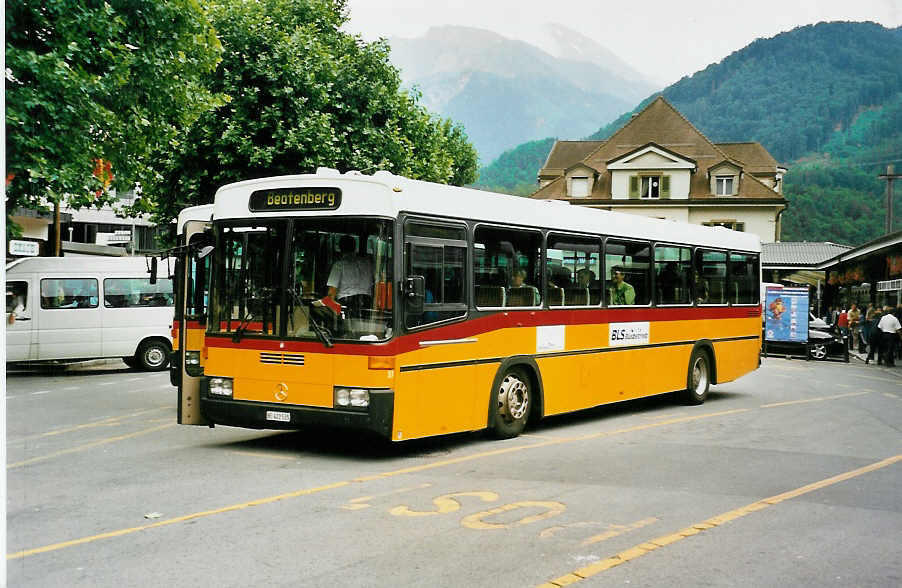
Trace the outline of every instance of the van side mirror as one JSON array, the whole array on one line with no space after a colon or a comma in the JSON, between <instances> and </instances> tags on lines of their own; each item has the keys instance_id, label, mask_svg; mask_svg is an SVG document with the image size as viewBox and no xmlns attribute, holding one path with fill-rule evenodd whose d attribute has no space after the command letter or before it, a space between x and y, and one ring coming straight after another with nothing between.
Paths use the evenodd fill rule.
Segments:
<instances>
[{"instance_id":1,"label":"van side mirror","mask_svg":"<svg viewBox=\"0 0 902 588\"><path fill-rule=\"evenodd\" d=\"M215 247L211 245L208 245L203 247L198 251L197 256L198 259L203 259L208 256L214 251Z\"/></svg>"},{"instance_id":2,"label":"van side mirror","mask_svg":"<svg viewBox=\"0 0 902 588\"><path fill-rule=\"evenodd\" d=\"M152 257L150 260L150 267L149 271L150 275L149 281L151 285L157 284L157 275L158 261L156 257Z\"/></svg>"}]
</instances>

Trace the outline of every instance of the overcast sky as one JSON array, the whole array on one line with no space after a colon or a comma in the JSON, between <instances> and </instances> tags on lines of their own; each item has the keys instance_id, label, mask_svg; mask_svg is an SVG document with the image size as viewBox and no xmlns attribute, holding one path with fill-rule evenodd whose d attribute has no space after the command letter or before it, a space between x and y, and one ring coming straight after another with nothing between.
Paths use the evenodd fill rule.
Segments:
<instances>
[{"instance_id":1,"label":"overcast sky","mask_svg":"<svg viewBox=\"0 0 902 588\"><path fill-rule=\"evenodd\" d=\"M590 0L356 0L349 0L351 23L345 28L369 41L382 37L419 37L430 27L438 25L459 25L487 29L511 38L529 41L536 38L536 30L544 23L557 22L590 37L613 52L652 81L667 85L722 59L760 37L769 37L802 25L835 20L874 21L888 27L902 26L902 0L691 0L680 2L657 0L634 2Z\"/></svg>"}]
</instances>

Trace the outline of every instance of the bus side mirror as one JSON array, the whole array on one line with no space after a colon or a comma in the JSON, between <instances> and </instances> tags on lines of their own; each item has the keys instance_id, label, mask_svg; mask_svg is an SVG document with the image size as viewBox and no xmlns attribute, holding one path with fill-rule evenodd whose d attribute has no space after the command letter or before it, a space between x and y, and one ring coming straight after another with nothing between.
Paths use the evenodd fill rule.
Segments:
<instances>
[{"instance_id":1,"label":"bus side mirror","mask_svg":"<svg viewBox=\"0 0 902 588\"><path fill-rule=\"evenodd\" d=\"M411 276L406 279L404 291L407 301L407 312L414 314L419 314L423 312L423 307L425 299L425 276Z\"/></svg>"},{"instance_id":2,"label":"bus side mirror","mask_svg":"<svg viewBox=\"0 0 902 588\"><path fill-rule=\"evenodd\" d=\"M157 275L158 261L156 257L152 257L150 260L150 267L149 271L150 275L149 281L151 285L156 284L157 280Z\"/></svg>"},{"instance_id":3,"label":"bus side mirror","mask_svg":"<svg viewBox=\"0 0 902 588\"><path fill-rule=\"evenodd\" d=\"M203 259L209 255L216 249L212 245L208 245L203 247L198 251L197 256L198 259Z\"/></svg>"}]
</instances>

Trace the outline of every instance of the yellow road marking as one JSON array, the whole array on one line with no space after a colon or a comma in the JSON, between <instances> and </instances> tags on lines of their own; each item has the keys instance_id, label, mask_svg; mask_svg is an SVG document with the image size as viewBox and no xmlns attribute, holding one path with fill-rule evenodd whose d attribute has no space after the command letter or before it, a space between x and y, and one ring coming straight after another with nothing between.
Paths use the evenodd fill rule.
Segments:
<instances>
[{"instance_id":1,"label":"yellow road marking","mask_svg":"<svg viewBox=\"0 0 902 588\"><path fill-rule=\"evenodd\" d=\"M461 521L461 526L476 530L491 530L509 528L516 526L530 524L555 516L564 512L567 508L564 504L554 501L520 501L466 516ZM515 510L520 508L546 508L545 512L535 515L524 517L512 523L493 523L482 520L493 515Z\"/></svg>"},{"instance_id":2,"label":"yellow road marking","mask_svg":"<svg viewBox=\"0 0 902 588\"><path fill-rule=\"evenodd\" d=\"M415 490L427 488L432 486L432 483L427 483L429 482L413 486L394 490L378 494L356 498L348 501L348 503L340 507L345 510L358 510L371 507L371 505L367 503L373 499L404 493Z\"/></svg>"},{"instance_id":3,"label":"yellow road marking","mask_svg":"<svg viewBox=\"0 0 902 588\"><path fill-rule=\"evenodd\" d=\"M849 393L831 396L819 397L807 399L790 401L760 405L760 408L767 408L800 404L825 401L828 400L851 397L863 395L870 393L867 391L861 391L859 392Z\"/></svg>"},{"instance_id":4,"label":"yellow road marking","mask_svg":"<svg viewBox=\"0 0 902 588\"><path fill-rule=\"evenodd\" d=\"M648 517L650 518L643 519L626 526L622 525L610 525L609 530L604 533L590 537L583 541L581 545L585 546L603 541L620 535L629 531L643 527L658 521L657 517Z\"/></svg>"},{"instance_id":5,"label":"yellow road marking","mask_svg":"<svg viewBox=\"0 0 902 588\"><path fill-rule=\"evenodd\" d=\"M157 407L123 415L111 417L97 421L87 423L49 431L44 433L37 434L8 441L11 443L21 442L39 438L48 437L90 428L119 425L121 420L135 417L144 414L169 408L169 405Z\"/></svg>"},{"instance_id":6,"label":"yellow road marking","mask_svg":"<svg viewBox=\"0 0 902 588\"><path fill-rule=\"evenodd\" d=\"M7 465L8 470L43 461L64 455L74 453L95 447L139 436L157 431L175 426L177 423L169 423L123 435L102 439L86 444L69 448L45 455L13 463Z\"/></svg>"},{"instance_id":7,"label":"yellow road marking","mask_svg":"<svg viewBox=\"0 0 902 588\"><path fill-rule=\"evenodd\" d=\"M575 438L556 441L549 441L484 452L416 467L401 469L374 475L357 478L311 489L305 489L249 502L191 514L148 525L119 530L17 552L7 555L8 560L21 558L109 538L115 537L188 520L219 514L258 505L301 496L346 486L352 483L361 483L483 458L503 454L582 440L605 437L674 424L745 412L751 409L734 409L636 426L618 430L593 434Z\"/></svg>"},{"instance_id":8,"label":"yellow road marking","mask_svg":"<svg viewBox=\"0 0 902 588\"><path fill-rule=\"evenodd\" d=\"M537 588L556 588L570 585L631 560L641 557L652 551L716 527L720 525L785 501L891 465L902 460L902 455L897 455L878 462L779 494L721 514L671 534L656 538L640 544L600 561L579 569L541 585Z\"/></svg>"},{"instance_id":9,"label":"yellow road marking","mask_svg":"<svg viewBox=\"0 0 902 588\"><path fill-rule=\"evenodd\" d=\"M213 510L204 511L136 527L118 530L82 538L70 541L62 542L38 548L16 552L8 555L7 560L16 559L95 541L100 539L111 538L149 529L171 525L177 523L212 515L239 510L251 507L329 490L348 485L350 482L344 481L318 487L306 489L233 505Z\"/></svg>"},{"instance_id":10,"label":"yellow road marking","mask_svg":"<svg viewBox=\"0 0 902 588\"><path fill-rule=\"evenodd\" d=\"M885 392L884 395L891 398L900 398L896 394Z\"/></svg>"},{"instance_id":11,"label":"yellow road marking","mask_svg":"<svg viewBox=\"0 0 902 588\"><path fill-rule=\"evenodd\" d=\"M876 380L884 382L889 382L897 384L899 383L899 379L893 379L882 377L872 376L864 374L856 374L855 378L856 377L864 378L869 379Z\"/></svg>"}]
</instances>

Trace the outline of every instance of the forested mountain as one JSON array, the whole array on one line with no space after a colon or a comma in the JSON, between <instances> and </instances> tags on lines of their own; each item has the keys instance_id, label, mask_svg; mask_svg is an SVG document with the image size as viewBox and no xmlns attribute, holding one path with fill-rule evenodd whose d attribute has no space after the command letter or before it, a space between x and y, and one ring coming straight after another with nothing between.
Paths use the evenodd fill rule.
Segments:
<instances>
[{"instance_id":1,"label":"forested mountain","mask_svg":"<svg viewBox=\"0 0 902 588\"><path fill-rule=\"evenodd\" d=\"M400 69L405 85L418 89L426 107L462 124L485 164L504 151L525 141L551 136L580 137L608 122L653 90L654 86L601 46L559 25L548 27L543 44L548 50L480 29L452 26L431 28L423 37L413 39L391 38L391 62ZM577 45L581 50L574 54L572 45L564 49L565 42ZM553 55L567 51L568 58Z\"/></svg>"},{"instance_id":2,"label":"forested mountain","mask_svg":"<svg viewBox=\"0 0 902 588\"><path fill-rule=\"evenodd\" d=\"M783 189L791 205L783 217L783 240L826 240L856 244L881 235L883 228L883 199L885 183L875 177L894 161L902 168L902 28L888 29L873 23L834 22L801 27L769 39L761 39L663 90L662 94L713 142L757 140L789 169ZM521 169L531 164L521 161L513 168L501 159L484 169L477 184L512 190L523 183ZM655 97L651 95L635 109L586 138L603 140ZM536 156L531 165L537 172L548 153Z\"/></svg>"}]
</instances>

